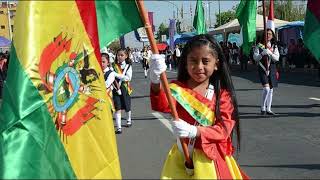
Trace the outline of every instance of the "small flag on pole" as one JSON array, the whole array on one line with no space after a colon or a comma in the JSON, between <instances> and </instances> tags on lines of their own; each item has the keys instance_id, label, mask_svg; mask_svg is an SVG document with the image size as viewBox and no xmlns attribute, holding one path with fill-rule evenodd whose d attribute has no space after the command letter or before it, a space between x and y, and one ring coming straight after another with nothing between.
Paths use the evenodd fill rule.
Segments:
<instances>
[{"instance_id":1,"label":"small flag on pole","mask_svg":"<svg viewBox=\"0 0 320 180\"><path fill-rule=\"evenodd\" d=\"M244 54L249 55L251 47L254 42L256 38L256 5L257 1L255 0L248 0L250 1L245 0L241 0L236 12L237 18L241 27L242 39L243 43L242 45Z\"/></svg>"},{"instance_id":2,"label":"small flag on pole","mask_svg":"<svg viewBox=\"0 0 320 180\"><path fill-rule=\"evenodd\" d=\"M205 19L204 10L202 2L202 0L197 0L196 8L195 13L194 19L193 22L193 26L196 30L196 33L199 34L205 34L207 32L206 29Z\"/></svg>"}]
</instances>

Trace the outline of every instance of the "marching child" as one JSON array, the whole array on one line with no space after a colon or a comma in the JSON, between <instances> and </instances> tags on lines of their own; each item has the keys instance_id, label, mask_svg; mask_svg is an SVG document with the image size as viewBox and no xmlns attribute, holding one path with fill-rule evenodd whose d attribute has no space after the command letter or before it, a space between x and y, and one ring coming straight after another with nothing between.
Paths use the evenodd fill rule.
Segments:
<instances>
[{"instance_id":1,"label":"marching child","mask_svg":"<svg viewBox=\"0 0 320 180\"><path fill-rule=\"evenodd\" d=\"M120 96L121 94L121 90L119 85L117 81L115 81L115 72L112 70L109 57L109 54L105 53L101 53L101 57L103 70L104 74L105 83L109 102L110 103L112 112L115 112L114 105L112 98L113 97L112 92L114 88Z\"/></svg>"},{"instance_id":2,"label":"marching child","mask_svg":"<svg viewBox=\"0 0 320 180\"><path fill-rule=\"evenodd\" d=\"M149 49L145 46L142 52L143 62L143 66L145 78L147 78L147 74L149 69L149 65L151 54L151 50Z\"/></svg>"},{"instance_id":3,"label":"marching child","mask_svg":"<svg viewBox=\"0 0 320 180\"><path fill-rule=\"evenodd\" d=\"M262 85L262 92L261 111L261 115L270 115L275 116L276 114L271 109L272 102L273 96L273 89L278 86L277 73L276 64L279 60L280 55L279 52L278 48L276 44L276 38L275 34L272 30L268 28L267 31L267 47L265 47L260 43L254 50L254 54L253 56L254 60L258 62L258 66L259 78ZM262 57L265 57L269 59L268 63L267 64L263 62L264 58Z\"/></svg>"},{"instance_id":4,"label":"marching child","mask_svg":"<svg viewBox=\"0 0 320 180\"><path fill-rule=\"evenodd\" d=\"M132 64L129 58L126 49L119 49L116 54L115 64L114 62L113 67L113 68L115 72L116 81L120 84L121 95L120 96L114 88L113 93L113 99L115 107L115 114L114 114L116 122L116 134L120 134L122 133L121 126L121 110L125 110L125 111L127 115L127 122L126 124L128 128L132 125L131 114L131 99L130 94L131 96L132 90L130 84L130 82L132 78Z\"/></svg>"},{"instance_id":5,"label":"marching child","mask_svg":"<svg viewBox=\"0 0 320 180\"><path fill-rule=\"evenodd\" d=\"M210 35L197 35L190 40L183 49L179 66L177 80L170 83L170 88L179 117L179 121L172 121L172 125L174 133L178 138L187 138L189 151L193 161L194 166L193 175L185 169L184 158L181 148L179 147L180 143L174 144L170 151L166 160L162 171L161 178L170 179L199 179L203 178L210 179L246 179L248 178L242 171L232 156L234 149L232 145L232 135L235 130L238 143L236 148L240 150L240 135L238 110L236 97L228 66L222 50L218 43ZM164 112L171 112L164 92L159 82L160 74L166 70L165 59L159 55L153 55L150 67L151 91L151 104L153 110Z\"/></svg>"}]
</instances>

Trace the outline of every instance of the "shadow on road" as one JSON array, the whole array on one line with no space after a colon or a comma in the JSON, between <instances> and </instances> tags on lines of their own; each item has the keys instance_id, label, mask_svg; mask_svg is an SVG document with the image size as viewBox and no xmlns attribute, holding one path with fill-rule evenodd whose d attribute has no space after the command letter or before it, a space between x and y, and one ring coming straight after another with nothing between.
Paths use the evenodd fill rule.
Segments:
<instances>
[{"instance_id":1,"label":"shadow on road","mask_svg":"<svg viewBox=\"0 0 320 180\"><path fill-rule=\"evenodd\" d=\"M252 119L267 118L290 117L306 117L304 118L313 117L319 117L320 115L320 113L313 113L297 112L280 113L276 113L278 114L274 116L264 115L260 115L260 111L259 113L241 113L240 111L239 116L240 114L240 119ZM250 115L251 114L253 115Z\"/></svg>"},{"instance_id":2,"label":"shadow on road","mask_svg":"<svg viewBox=\"0 0 320 180\"><path fill-rule=\"evenodd\" d=\"M313 108L320 107L320 104L310 104L308 105L272 105L273 108L305 108L303 109L309 108ZM260 106L256 105L241 105L241 104L237 107L247 107L260 108Z\"/></svg>"},{"instance_id":3,"label":"shadow on road","mask_svg":"<svg viewBox=\"0 0 320 180\"><path fill-rule=\"evenodd\" d=\"M291 168L302 169L315 170L319 170L320 168L320 164L285 164L283 165L241 165L241 167L260 167L277 168Z\"/></svg>"},{"instance_id":4,"label":"shadow on road","mask_svg":"<svg viewBox=\"0 0 320 180\"><path fill-rule=\"evenodd\" d=\"M131 119L134 121L142 121L155 120L159 120L155 117L135 117Z\"/></svg>"},{"instance_id":5,"label":"shadow on road","mask_svg":"<svg viewBox=\"0 0 320 180\"><path fill-rule=\"evenodd\" d=\"M316 87L320 87L320 83L317 79L317 72L304 72L303 69L296 69L298 70L294 70L291 72L280 72L280 78L279 82L282 83L287 84L298 85L311 86ZM239 65L233 65L232 68L232 76L234 76L249 80L255 83L260 83L258 73L257 66L255 65L248 65L248 70L246 71L241 71Z\"/></svg>"},{"instance_id":6,"label":"shadow on road","mask_svg":"<svg viewBox=\"0 0 320 180\"><path fill-rule=\"evenodd\" d=\"M143 96L132 96L131 99L136 99L147 98L151 97L149 95L145 95Z\"/></svg>"},{"instance_id":7,"label":"shadow on road","mask_svg":"<svg viewBox=\"0 0 320 180\"><path fill-rule=\"evenodd\" d=\"M261 89L235 89L235 91L261 91Z\"/></svg>"}]
</instances>

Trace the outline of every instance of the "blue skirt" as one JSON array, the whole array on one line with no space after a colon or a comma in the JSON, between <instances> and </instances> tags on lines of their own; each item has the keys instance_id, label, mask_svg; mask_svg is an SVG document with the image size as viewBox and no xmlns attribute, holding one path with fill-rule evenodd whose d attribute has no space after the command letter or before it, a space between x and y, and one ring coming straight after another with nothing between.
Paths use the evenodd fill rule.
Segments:
<instances>
[{"instance_id":1,"label":"blue skirt","mask_svg":"<svg viewBox=\"0 0 320 180\"><path fill-rule=\"evenodd\" d=\"M262 85L268 84L272 87L278 87L278 81L276 77L276 71L277 73L276 64L272 63L271 62L269 69L270 67L270 71L269 76L267 76L265 71L263 70L261 66L258 66L258 68L259 78Z\"/></svg>"},{"instance_id":2,"label":"blue skirt","mask_svg":"<svg viewBox=\"0 0 320 180\"><path fill-rule=\"evenodd\" d=\"M128 93L126 89L123 84L120 87L121 91L121 95L118 95L118 94L114 88L113 92L113 96L114 106L116 111L121 110L125 110L126 112L131 111L131 97Z\"/></svg>"}]
</instances>

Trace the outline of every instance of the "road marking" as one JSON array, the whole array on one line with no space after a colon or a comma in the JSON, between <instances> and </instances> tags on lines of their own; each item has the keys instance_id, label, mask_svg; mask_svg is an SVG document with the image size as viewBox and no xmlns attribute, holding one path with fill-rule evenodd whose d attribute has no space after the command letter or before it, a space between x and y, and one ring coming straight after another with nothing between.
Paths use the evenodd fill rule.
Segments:
<instances>
[{"instance_id":1,"label":"road marking","mask_svg":"<svg viewBox=\"0 0 320 180\"><path fill-rule=\"evenodd\" d=\"M320 101L320 98L310 97L308 98L312 100Z\"/></svg>"},{"instance_id":2,"label":"road marking","mask_svg":"<svg viewBox=\"0 0 320 180\"><path fill-rule=\"evenodd\" d=\"M166 72L173 73L177 73L177 71L170 70L166 70Z\"/></svg>"},{"instance_id":3,"label":"road marking","mask_svg":"<svg viewBox=\"0 0 320 180\"><path fill-rule=\"evenodd\" d=\"M152 113L154 117L155 116L165 127L167 127L172 133L173 131L170 121L169 123L170 120L169 120L164 117L159 113L158 112L154 112Z\"/></svg>"}]
</instances>

